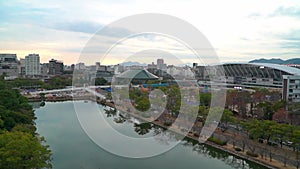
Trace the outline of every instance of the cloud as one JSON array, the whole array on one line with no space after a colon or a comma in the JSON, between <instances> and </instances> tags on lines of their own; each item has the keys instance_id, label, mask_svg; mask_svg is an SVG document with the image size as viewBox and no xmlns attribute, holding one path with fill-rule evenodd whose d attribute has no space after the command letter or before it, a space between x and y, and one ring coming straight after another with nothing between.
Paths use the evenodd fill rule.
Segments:
<instances>
[{"instance_id":1,"label":"cloud","mask_svg":"<svg viewBox=\"0 0 300 169\"><path fill-rule=\"evenodd\" d=\"M300 18L300 7L298 6L294 6L286 7L282 6L278 8L269 16L287 16Z\"/></svg>"},{"instance_id":2,"label":"cloud","mask_svg":"<svg viewBox=\"0 0 300 169\"><path fill-rule=\"evenodd\" d=\"M300 28L298 29L296 29L290 30L284 33L276 34L273 36L278 39L279 39L278 45L279 47L280 48L284 50L289 50L288 54L299 55L296 57L299 57L300 49Z\"/></svg>"},{"instance_id":3,"label":"cloud","mask_svg":"<svg viewBox=\"0 0 300 169\"><path fill-rule=\"evenodd\" d=\"M75 32L79 32L93 34L101 28L103 27L103 24L101 24L94 22L85 21L71 22L66 21L64 22L59 22L48 25L46 25L46 27L58 30L67 31Z\"/></svg>"},{"instance_id":4,"label":"cloud","mask_svg":"<svg viewBox=\"0 0 300 169\"><path fill-rule=\"evenodd\" d=\"M289 30L288 32L275 35L277 36L277 37L284 40L288 40L293 41L293 40L298 41L300 41L300 28L298 29Z\"/></svg>"},{"instance_id":5,"label":"cloud","mask_svg":"<svg viewBox=\"0 0 300 169\"><path fill-rule=\"evenodd\" d=\"M258 12L253 12L255 13L252 13L246 17L250 18L254 18L253 19L263 16L262 14Z\"/></svg>"}]
</instances>

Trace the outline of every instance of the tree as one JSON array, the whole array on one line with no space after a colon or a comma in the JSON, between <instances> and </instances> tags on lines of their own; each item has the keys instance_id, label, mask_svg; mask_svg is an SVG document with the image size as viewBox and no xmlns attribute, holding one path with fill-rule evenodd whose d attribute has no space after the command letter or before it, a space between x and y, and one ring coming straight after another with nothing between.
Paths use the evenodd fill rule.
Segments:
<instances>
[{"instance_id":1,"label":"tree","mask_svg":"<svg viewBox=\"0 0 300 169\"><path fill-rule=\"evenodd\" d=\"M200 93L200 105L205 106L209 106L211 102L211 95L212 97L211 93Z\"/></svg>"},{"instance_id":2,"label":"tree","mask_svg":"<svg viewBox=\"0 0 300 169\"><path fill-rule=\"evenodd\" d=\"M268 102L263 102L261 103L260 103L256 106L261 109L262 109L263 113L264 120L272 120L273 114L274 114L274 110L272 106L273 106L272 103Z\"/></svg>"},{"instance_id":3,"label":"tree","mask_svg":"<svg viewBox=\"0 0 300 169\"><path fill-rule=\"evenodd\" d=\"M246 117L247 110L246 109L248 103L250 103L250 93L246 91L242 91L232 90L228 92L226 98L226 104L228 108L232 111L237 111L242 117Z\"/></svg>"},{"instance_id":4,"label":"tree","mask_svg":"<svg viewBox=\"0 0 300 169\"><path fill-rule=\"evenodd\" d=\"M162 90L167 96L167 103L166 107L167 111L171 112L173 116L177 116L179 113L180 108L181 104L181 92L178 86L173 86L169 87L164 87L164 90Z\"/></svg>"},{"instance_id":5,"label":"tree","mask_svg":"<svg viewBox=\"0 0 300 169\"><path fill-rule=\"evenodd\" d=\"M95 78L95 85L106 85L107 84L107 80L103 78Z\"/></svg>"},{"instance_id":6,"label":"tree","mask_svg":"<svg viewBox=\"0 0 300 169\"><path fill-rule=\"evenodd\" d=\"M35 168L37 169L48 168L52 168L51 161L51 152L48 148L48 146L45 146L39 143L43 141L43 139L34 136L28 133L18 132L5 132L0 135L0 165L2 169L10 169L14 168L25 169L31 169Z\"/></svg>"},{"instance_id":7,"label":"tree","mask_svg":"<svg viewBox=\"0 0 300 169\"><path fill-rule=\"evenodd\" d=\"M150 123L142 123L140 124L134 123L135 132L136 132L140 135L144 135L150 132L151 128L152 128L152 124Z\"/></svg>"},{"instance_id":8,"label":"tree","mask_svg":"<svg viewBox=\"0 0 300 169\"><path fill-rule=\"evenodd\" d=\"M136 107L137 109L141 111L147 111L150 107L150 103L148 99L144 97L140 97L135 101Z\"/></svg>"},{"instance_id":9,"label":"tree","mask_svg":"<svg viewBox=\"0 0 300 169\"><path fill-rule=\"evenodd\" d=\"M298 129L294 129L292 133L293 133L292 136L293 147L296 152L296 157L298 161L300 159L299 157L299 153L300 139L300 132L299 127Z\"/></svg>"},{"instance_id":10,"label":"tree","mask_svg":"<svg viewBox=\"0 0 300 169\"><path fill-rule=\"evenodd\" d=\"M112 96L111 92L108 92L106 95L106 99L108 100L112 100Z\"/></svg>"},{"instance_id":11,"label":"tree","mask_svg":"<svg viewBox=\"0 0 300 169\"><path fill-rule=\"evenodd\" d=\"M228 126L228 122L233 122L234 120L233 114L230 110L226 109L225 109L222 116L221 121L222 123L226 123L225 124L226 129Z\"/></svg>"},{"instance_id":12,"label":"tree","mask_svg":"<svg viewBox=\"0 0 300 169\"><path fill-rule=\"evenodd\" d=\"M11 89L11 87L6 81L0 80L0 165L2 169L20 168L24 169L43 168L51 168L51 151L47 148L49 147L44 145L44 139L37 135L34 121L36 117L35 116L32 107L28 104L28 100L24 97L16 90Z\"/></svg>"}]
</instances>

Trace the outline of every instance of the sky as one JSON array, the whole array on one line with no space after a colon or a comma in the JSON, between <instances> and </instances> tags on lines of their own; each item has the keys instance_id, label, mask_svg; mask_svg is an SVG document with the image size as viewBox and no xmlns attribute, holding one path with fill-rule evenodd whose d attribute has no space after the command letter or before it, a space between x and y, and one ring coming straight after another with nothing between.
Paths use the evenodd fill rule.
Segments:
<instances>
[{"instance_id":1,"label":"sky","mask_svg":"<svg viewBox=\"0 0 300 169\"><path fill-rule=\"evenodd\" d=\"M216 52L221 62L242 62L262 58L280 58L285 60L291 58L300 58L300 5L299 0L229 0L225 1L215 0L206 1L196 0L145 0L141 1L125 0L89 0L85 1L79 0L53 0L49 1L35 0L0 0L0 53L16 53L18 58L22 58L31 53L38 53L41 57L41 62L47 62L52 58L63 61L67 64L76 63L88 41L93 37L96 32L105 26L115 21L131 15L146 13L158 13L174 16L186 21L196 27L209 41ZM177 51L182 47L174 49L175 42L171 42L170 39L165 39L159 36L144 38L132 38L126 41L126 50L131 51L128 53L121 53L125 46L119 48L119 53L112 57L103 61L99 59L102 63L109 64L115 64L121 61L120 55L124 55L126 61L136 53L140 53L141 46L156 46L170 53ZM179 59L183 62L190 63L196 61L187 54ZM144 61L150 63L150 59ZM109 33L103 36L110 36Z\"/></svg>"}]
</instances>

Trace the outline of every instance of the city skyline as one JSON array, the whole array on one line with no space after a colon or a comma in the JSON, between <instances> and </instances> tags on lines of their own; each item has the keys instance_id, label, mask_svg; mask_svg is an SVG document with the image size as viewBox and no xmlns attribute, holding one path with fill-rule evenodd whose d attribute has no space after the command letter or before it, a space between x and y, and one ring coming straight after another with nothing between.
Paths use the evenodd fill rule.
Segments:
<instances>
[{"instance_id":1,"label":"city skyline","mask_svg":"<svg viewBox=\"0 0 300 169\"><path fill-rule=\"evenodd\" d=\"M80 64L85 64L85 66L91 66L99 64L104 65L110 66L114 65L133 66L133 65L140 66L145 66L153 64L156 64L158 60L163 60L167 65L180 66L178 67L184 66L188 66L193 67L191 66L195 63L198 65L208 66L211 65L217 65L215 64L203 64L200 59L200 62L194 61L196 62L184 62L186 63L180 62L175 62L178 64L170 63L169 63L163 59L165 59L164 57L155 56L157 57L148 56L144 61L137 60L133 58L130 58L133 60L126 60L123 62L118 62L114 64L102 64L104 63L98 61L94 62L89 62L87 63L80 61L67 64L62 60L55 58L51 58L49 59L44 62L41 60L45 60L37 53L30 53L28 54L24 57L20 57L15 53L0 53L0 55L16 55L16 58L18 61L25 60L27 56L34 55L38 55L40 59L40 64L48 63L53 60L64 63L66 65L64 66L68 66ZM253 62L260 63L267 63L280 64L289 65L291 66L296 65L294 66L299 65L298 63L300 59L296 58L291 58L286 60L279 58L272 58L268 59L264 58L254 58L251 60L243 61L223 62L219 64L236 63L249 63ZM272 60L276 60L275 61L275 63L273 63ZM276 63L277 62L279 62L282 61L282 63ZM168 58L166 59L166 60L170 59ZM292 62L291 64L290 62L291 60ZM297 63L292 63L294 62L296 62Z\"/></svg>"},{"instance_id":2,"label":"city skyline","mask_svg":"<svg viewBox=\"0 0 300 169\"><path fill-rule=\"evenodd\" d=\"M246 2L234 1L197 3L197 1L179 2L160 1L155 3L146 1L142 3L131 1L123 1L103 2L93 1L85 2L75 1L71 4L66 2L56 1L47 2L14 0L15 1L1 1L1 14L0 35L1 53L15 53L20 57L24 57L30 53L39 53L41 57L41 62L46 62L52 58L62 60L67 64L71 64L76 62L87 41L93 36L95 32L107 24L126 16L142 13L161 13L175 16L189 22L199 29L209 40L220 58L221 62L243 61L247 61L259 58L277 58L286 59L299 57L299 52L300 8L296 0L292 0L281 2L268 1ZM154 38L155 45L160 46L168 52L173 53L176 49L174 51L172 44L167 42L160 38ZM133 42L138 45L132 47L129 51L136 52L139 47L149 43L153 38L147 38L133 39ZM114 58L110 62L105 64L116 64L119 58ZM183 61L191 64L193 61L185 60ZM88 4L87 7L81 3Z\"/></svg>"}]
</instances>

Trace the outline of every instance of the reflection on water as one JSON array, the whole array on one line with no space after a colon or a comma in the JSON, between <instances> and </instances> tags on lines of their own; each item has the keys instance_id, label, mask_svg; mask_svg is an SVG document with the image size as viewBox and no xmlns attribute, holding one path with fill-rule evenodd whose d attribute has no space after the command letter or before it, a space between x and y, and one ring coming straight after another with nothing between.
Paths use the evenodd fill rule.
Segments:
<instances>
[{"instance_id":1,"label":"reflection on water","mask_svg":"<svg viewBox=\"0 0 300 169\"><path fill-rule=\"evenodd\" d=\"M263 167L254 163L246 161L235 156L229 154L225 152L203 144L200 144L196 141L186 138L181 143L171 150L158 156L142 159L132 159L120 157L103 150L90 140L81 128L74 111L72 102L60 102L52 103L46 102L45 106L36 109L37 123L38 132L45 137L53 152L53 164L54 168L62 169L67 168L77 169L84 168L102 168L106 169L115 168L128 168L133 169L142 168L146 169L155 168L170 168L174 169L189 168L201 168L205 169L214 168L230 169L235 168L247 168L258 169ZM155 135L155 144L145 147L145 149L150 149L158 144L169 144L170 142L177 141L180 137L176 134L168 131L156 125L138 120L125 114L117 112L113 109L105 108L109 111L104 111L106 120L116 129L122 133L134 137L149 137ZM110 144L117 145L123 140L110 140ZM82 103L82 106L88 106L93 103ZM131 149L135 152L135 146ZM103 108L100 104L99 107Z\"/></svg>"},{"instance_id":2,"label":"reflection on water","mask_svg":"<svg viewBox=\"0 0 300 169\"><path fill-rule=\"evenodd\" d=\"M149 133L152 128L153 125L150 123L142 123L140 124L134 123L134 129L135 127L134 131L138 133L140 135L144 135L148 133Z\"/></svg>"}]
</instances>

